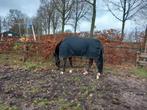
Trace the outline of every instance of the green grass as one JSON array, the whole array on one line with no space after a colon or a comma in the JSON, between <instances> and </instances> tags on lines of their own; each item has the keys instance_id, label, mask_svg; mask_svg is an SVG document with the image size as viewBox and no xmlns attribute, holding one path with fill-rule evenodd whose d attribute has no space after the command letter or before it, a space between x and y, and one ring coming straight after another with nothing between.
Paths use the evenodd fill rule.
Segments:
<instances>
[{"instance_id":1,"label":"green grass","mask_svg":"<svg viewBox=\"0 0 147 110\"><path fill-rule=\"evenodd\" d=\"M137 67L132 71L136 74L134 75L137 75L141 77L147 78L147 69L139 67Z\"/></svg>"},{"instance_id":2,"label":"green grass","mask_svg":"<svg viewBox=\"0 0 147 110\"><path fill-rule=\"evenodd\" d=\"M60 99L57 101L60 107L59 106L59 110L82 110L81 104L77 102L70 102L61 98L62 99Z\"/></svg>"},{"instance_id":3,"label":"green grass","mask_svg":"<svg viewBox=\"0 0 147 110\"><path fill-rule=\"evenodd\" d=\"M26 69L33 70L41 68L50 68L54 67L54 66L53 62L51 58L46 60L42 57L33 56L33 57L28 58L26 62L23 62L22 60L22 56L18 54L12 53L8 54L4 53L6 54L0 54L0 64L7 65L11 66L15 68L22 68Z\"/></svg>"},{"instance_id":4,"label":"green grass","mask_svg":"<svg viewBox=\"0 0 147 110\"><path fill-rule=\"evenodd\" d=\"M37 99L33 101L33 104L39 106L47 106L49 103L50 102L46 99Z\"/></svg>"},{"instance_id":5,"label":"green grass","mask_svg":"<svg viewBox=\"0 0 147 110\"><path fill-rule=\"evenodd\" d=\"M77 102L70 102L62 98L57 99L59 98L53 100L43 99L35 99L33 102L34 105L42 107L43 106L54 105L56 105L60 108L57 109L62 110L82 110L81 104Z\"/></svg>"},{"instance_id":6,"label":"green grass","mask_svg":"<svg viewBox=\"0 0 147 110\"><path fill-rule=\"evenodd\" d=\"M51 57L48 59L47 60L43 59L43 57L34 56L27 59L27 61L25 62L22 61L22 55L20 55L17 53L2 53L4 54L0 54L0 64L7 65L9 65L15 68L22 68L30 70L41 69L46 69L55 68L54 62L53 61L53 57ZM143 68L130 67L131 69L131 70L129 69L125 70L132 73L138 76L145 77L147 77L147 69ZM116 70L118 69L119 72L120 70L118 67L104 66L104 72L106 73L110 72L115 73ZM71 68L67 68L68 71ZM74 79L77 80L81 80L79 79Z\"/></svg>"},{"instance_id":7,"label":"green grass","mask_svg":"<svg viewBox=\"0 0 147 110\"><path fill-rule=\"evenodd\" d=\"M33 70L42 66L41 65L40 63L36 63L29 61L31 62L26 61L28 62L25 62L23 66L24 68L29 70Z\"/></svg>"},{"instance_id":8,"label":"green grass","mask_svg":"<svg viewBox=\"0 0 147 110\"><path fill-rule=\"evenodd\" d=\"M104 71L105 73L110 72L114 71L113 70L112 67L106 66L104 66Z\"/></svg>"},{"instance_id":9,"label":"green grass","mask_svg":"<svg viewBox=\"0 0 147 110\"><path fill-rule=\"evenodd\" d=\"M9 106L6 104L5 104L0 101L0 110L20 110L15 106Z\"/></svg>"}]
</instances>

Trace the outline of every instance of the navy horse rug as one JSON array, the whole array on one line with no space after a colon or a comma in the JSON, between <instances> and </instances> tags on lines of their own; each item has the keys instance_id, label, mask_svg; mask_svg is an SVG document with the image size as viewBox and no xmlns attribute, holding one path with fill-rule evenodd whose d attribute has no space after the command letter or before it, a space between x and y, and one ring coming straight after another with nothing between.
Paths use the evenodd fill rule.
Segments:
<instances>
[{"instance_id":1,"label":"navy horse rug","mask_svg":"<svg viewBox=\"0 0 147 110\"><path fill-rule=\"evenodd\" d=\"M66 58L66 57L77 56L83 56L89 58L96 58L100 56L101 48L102 50L102 45L100 41L96 39L85 38L75 37L69 37L65 38L63 42L61 44L59 48L60 52L59 50L59 57Z\"/></svg>"},{"instance_id":2,"label":"navy horse rug","mask_svg":"<svg viewBox=\"0 0 147 110\"><path fill-rule=\"evenodd\" d=\"M78 36L71 36L67 37L56 46L54 56L55 56L55 60L57 67L60 67L60 59L62 58L64 61L63 72L65 69L65 67L67 58L69 58L69 60L72 67L72 62L71 58L74 56L81 56L85 57L89 59L89 62L88 71L91 66L93 62L93 60L95 61L98 69L99 73L102 73L103 71L103 46L101 42L99 40L90 38L81 38Z\"/></svg>"}]
</instances>

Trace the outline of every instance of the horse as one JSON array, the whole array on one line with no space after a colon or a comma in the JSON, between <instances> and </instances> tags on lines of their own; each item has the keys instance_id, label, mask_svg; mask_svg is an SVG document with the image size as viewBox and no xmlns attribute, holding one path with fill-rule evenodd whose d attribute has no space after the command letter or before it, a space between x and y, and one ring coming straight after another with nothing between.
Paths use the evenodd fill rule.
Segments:
<instances>
[{"instance_id":1,"label":"horse","mask_svg":"<svg viewBox=\"0 0 147 110\"><path fill-rule=\"evenodd\" d=\"M103 53L104 51L102 43L97 39L89 38L82 38L78 36L69 36L67 37L63 40L58 43L55 48L54 55L55 60L55 64L58 68L59 70L61 66L60 65L60 61L62 58L64 62L63 65L63 73L65 70L67 60L68 58L71 66L72 67L73 67L72 62L72 57L75 56L80 56L85 57L89 59L89 62L87 70L88 72L93 63L93 59L95 61L99 74L103 74Z\"/></svg>"}]
</instances>

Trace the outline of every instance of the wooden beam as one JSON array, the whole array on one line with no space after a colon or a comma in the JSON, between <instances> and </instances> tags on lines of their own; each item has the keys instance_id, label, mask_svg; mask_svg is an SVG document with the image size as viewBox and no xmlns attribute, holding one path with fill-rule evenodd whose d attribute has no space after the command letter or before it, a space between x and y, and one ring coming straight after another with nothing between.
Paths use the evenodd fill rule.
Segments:
<instances>
[{"instance_id":1,"label":"wooden beam","mask_svg":"<svg viewBox=\"0 0 147 110\"><path fill-rule=\"evenodd\" d=\"M142 53L138 56L142 58L147 58L147 53Z\"/></svg>"},{"instance_id":2,"label":"wooden beam","mask_svg":"<svg viewBox=\"0 0 147 110\"><path fill-rule=\"evenodd\" d=\"M139 65L143 65L143 66L147 65L147 62L145 61L139 61L139 63L138 61Z\"/></svg>"}]
</instances>

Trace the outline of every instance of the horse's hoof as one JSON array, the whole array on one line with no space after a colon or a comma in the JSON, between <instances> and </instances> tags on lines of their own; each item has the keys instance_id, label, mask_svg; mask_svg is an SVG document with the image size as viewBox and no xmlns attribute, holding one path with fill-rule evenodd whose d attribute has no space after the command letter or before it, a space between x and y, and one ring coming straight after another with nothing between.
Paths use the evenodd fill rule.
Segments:
<instances>
[{"instance_id":1,"label":"horse's hoof","mask_svg":"<svg viewBox=\"0 0 147 110\"><path fill-rule=\"evenodd\" d=\"M72 73L72 70L69 70L69 73Z\"/></svg>"},{"instance_id":2,"label":"horse's hoof","mask_svg":"<svg viewBox=\"0 0 147 110\"><path fill-rule=\"evenodd\" d=\"M61 71L60 74L63 74L65 72Z\"/></svg>"},{"instance_id":3,"label":"horse's hoof","mask_svg":"<svg viewBox=\"0 0 147 110\"><path fill-rule=\"evenodd\" d=\"M97 79L101 78L100 77L100 73L97 73L96 78Z\"/></svg>"},{"instance_id":4,"label":"horse's hoof","mask_svg":"<svg viewBox=\"0 0 147 110\"><path fill-rule=\"evenodd\" d=\"M87 75L88 73L88 71L84 71L84 73L82 74Z\"/></svg>"}]
</instances>

